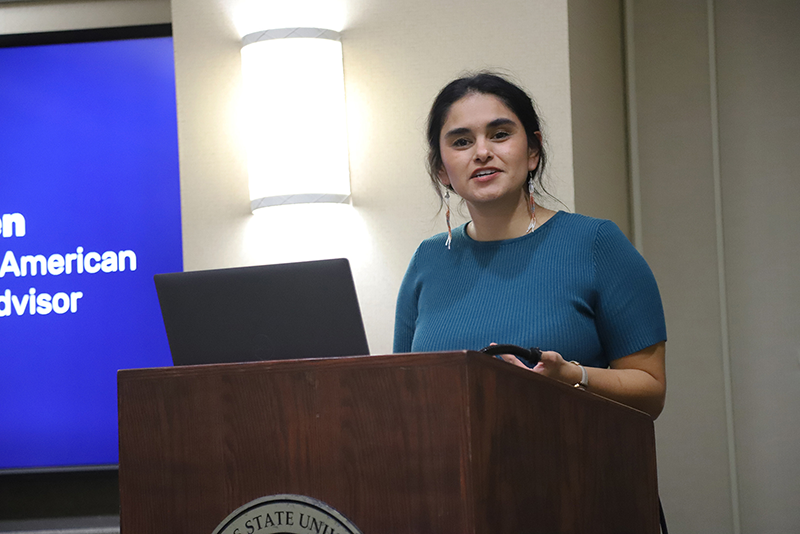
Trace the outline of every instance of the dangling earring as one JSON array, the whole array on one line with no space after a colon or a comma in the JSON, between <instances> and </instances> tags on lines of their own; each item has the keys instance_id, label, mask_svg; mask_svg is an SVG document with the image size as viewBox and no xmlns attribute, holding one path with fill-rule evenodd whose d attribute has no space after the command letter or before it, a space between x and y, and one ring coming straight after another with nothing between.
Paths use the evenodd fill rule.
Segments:
<instances>
[{"instance_id":1,"label":"dangling earring","mask_svg":"<svg viewBox=\"0 0 800 534\"><path fill-rule=\"evenodd\" d=\"M535 207L534 194L535 190L533 180L531 176L528 181L528 185L529 199L528 197L531 220L529 226L526 233L530 233L534 230L536 225L535 212Z\"/></svg>"},{"instance_id":2,"label":"dangling earring","mask_svg":"<svg viewBox=\"0 0 800 534\"><path fill-rule=\"evenodd\" d=\"M444 197L444 201L446 208L446 220L448 232L448 237L446 241L446 246L449 250L451 249L452 233L450 219L450 207L449 200L450 196L449 194L449 190L446 190Z\"/></svg>"}]
</instances>

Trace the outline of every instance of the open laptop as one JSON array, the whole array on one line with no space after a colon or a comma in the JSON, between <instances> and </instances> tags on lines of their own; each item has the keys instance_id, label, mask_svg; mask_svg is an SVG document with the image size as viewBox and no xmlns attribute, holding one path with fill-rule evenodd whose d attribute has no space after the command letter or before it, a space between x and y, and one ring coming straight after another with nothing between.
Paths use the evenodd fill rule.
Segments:
<instances>
[{"instance_id":1,"label":"open laptop","mask_svg":"<svg viewBox=\"0 0 800 534\"><path fill-rule=\"evenodd\" d=\"M349 263L346 259L318 261L154 275L155 282L174 365L187 365L285 359L364 355L370 354Z\"/></svg>"}]
</instances>

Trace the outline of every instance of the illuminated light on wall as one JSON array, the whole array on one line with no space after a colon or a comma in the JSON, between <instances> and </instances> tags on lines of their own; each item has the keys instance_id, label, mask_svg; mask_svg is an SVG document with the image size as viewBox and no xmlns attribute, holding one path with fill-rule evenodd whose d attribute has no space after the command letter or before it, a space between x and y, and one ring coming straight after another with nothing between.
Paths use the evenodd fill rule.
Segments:
<instances>
[{"instance_id":1,"label":"illuminated light on wall","mask_svg":"<svg viewBox=\"0 0 800 534\"><path fill-rule=\"evenodd\" d=\"M252 33L274 28L324 28L340 32L346 27L348 7L352 0L294 0L287 2L256 0L238 0L231 7L230 16L239 36L244 36Z\"/></svg>"},{"instance_id":2,"label":"illuminated light on wall","mask_svg":"<svg viewBox=\"0 0 800 534\"><path fill-rule=\"evenodd\" d=\"M350 187L342 50L339 32L315 28L287 28L250 33L243 38L242 57L244 100L242 123L245 129L250 186L251 210L277 205L324 202L345 203L349 201Z\"/></svg>"}]
</instances>

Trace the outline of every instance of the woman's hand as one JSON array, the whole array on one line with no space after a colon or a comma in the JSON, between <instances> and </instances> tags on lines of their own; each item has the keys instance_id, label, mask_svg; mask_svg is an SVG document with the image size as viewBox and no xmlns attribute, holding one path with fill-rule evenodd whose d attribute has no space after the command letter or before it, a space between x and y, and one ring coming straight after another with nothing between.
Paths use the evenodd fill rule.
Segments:
<instances>
[{"instance_id":1,"label":"woman's hand","mask_svg":"<svg viewBox=\"0 0 800 534\"><path fill-rule=\"evenodd\" d=\"M661 342L630 355L612 361L609 369L586 368L588 376L588 391L617 401L647 413L655 420L664 408L666 389L665 356L665 343ZM580 367L564 360L558 352L543 350L541 360L532 370L514 356L507 353L499 357L507 362L572 385L579 383L582 376Z\"/></svg>"},{"instance_id":2,"label":"woman's hand","mask_svg":"<svg viewBox=\"0 0 800 534\"><path fill-rule=\"evenodd\" d=\"M571 385L578 383L581 380L582 374L579 366L566 361L560 354L554 351L542 351L541 360L535 367L531 369L523 363L516 357L510 354L500 355L501 359L512 364L538 373Z\"/></svg>"}]
</instances>

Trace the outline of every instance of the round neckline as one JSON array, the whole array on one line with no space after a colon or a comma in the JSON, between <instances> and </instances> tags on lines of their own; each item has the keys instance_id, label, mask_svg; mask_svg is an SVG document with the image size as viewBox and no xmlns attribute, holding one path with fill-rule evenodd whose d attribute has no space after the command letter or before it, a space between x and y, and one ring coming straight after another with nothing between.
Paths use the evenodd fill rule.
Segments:
<instances>
[{"instance_id":1,"label":"round neckline","mask_svg":"<svg viewBox=\"0 0 800 534\"><path fill-rule=\"evenodd\" d=\"M546 221L542 225L538 226L531 232L518 237L499 240L485 241L480 241L473 238L467 233L467 225L472 223L471 220L460 226L461 232L468 242L473 245L480 246L500 246L515 243L525 239L531 238L539 233L544 228L548 227L550 222L560 217L563 212L562 210L558 210Z\"/></svg>"}]
</instances>

